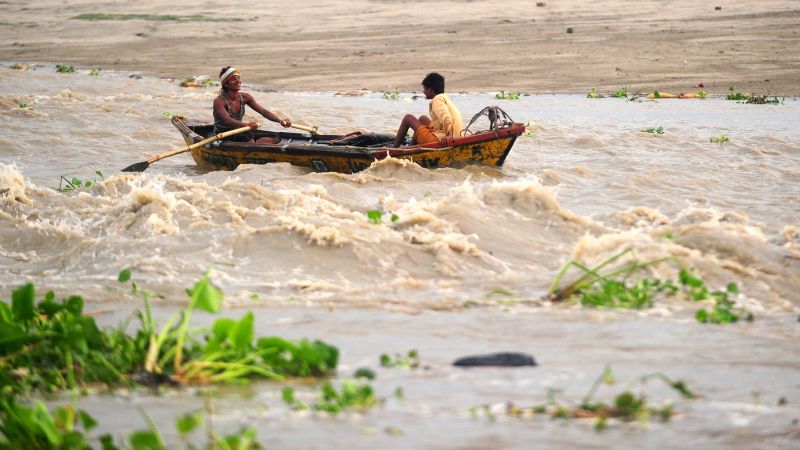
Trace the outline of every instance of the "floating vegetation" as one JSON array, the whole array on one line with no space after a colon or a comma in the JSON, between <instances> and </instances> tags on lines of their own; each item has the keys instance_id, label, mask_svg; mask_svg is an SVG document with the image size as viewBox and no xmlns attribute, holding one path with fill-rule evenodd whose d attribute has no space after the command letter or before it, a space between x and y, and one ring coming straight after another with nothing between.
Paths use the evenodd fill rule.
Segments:
<instances>
[{"instance_id":1,"label":"floating vegetation","mask_svg":"<svg viewBox=\"0 0 800 450\"><path fill-rule=\"evenodd\" d=\"M12 399L2 399L0 403L0 449L12 449L95 450L90 442L96 440L88 436L89 432L98 425L98 421L85 411L76 409L73 405L59 407L51 414L42 402L36 402L32 407L18 403ZM212 422L204 419L203 411L183 415L176 420L176 428L183 439L204 423L208 442L203 448L211 450L255 450L264 448L258 443L255 427L244 427L235 433L224 436L217 435L212 428ZM139 410L147 423L148 429L133 432L128 438L130 446L123 442L115 443L111 434L104 434L98 437L102 450L164 450L168 448L157 425L144 411ZM189 450L198 450L194 445L186 443L184 449ZM169 449L176 449L175 445L170 445Z\"/></svg>"},{"instance_id":2,"label":"floating vegetation","mask_svg":"<svg viewBox=\"0 0 800 450\"><path fill-rule=\"evenodd\" d=\"M63 193L76 191L81 188L90 188L97 184L97 180L82 180L73 176L71 180L61 176L59 186L56 190ZM101 171L98 170L94 173L105 179Z\"/></svg>"},{"instance_id":3,"label":"floating vegetation","mask_svg":"<svg viewBox=\"0 0 800 450\"><path fill-rule=\"evenodd\" d=\"M13 291L11 306L0 301L0 390L4 395L35 390L53 391L86 387L91 384L112 387L121 385L170 383L199 384L229 382L243 383L254 377L279 380L292 376L326 376L336 369L339 349L323 342L302 340L293 342L277 337L254 339L254 317L250 311L237 321L226 318L217 319L203 337L188 333L188 324L194 309L218 314L223 298L222 293L204 275L188 293L191 301L187 307L174 313L159 331L152 317L149 300L155 293L142 290L131 280L131 292L141 295L145 306L144 311L136 311L142 327L132 335L122 327L101 331L92 317L83 314L83 299L77 295L58 301L50 291L37 305L34 286L27 284ZM119 275L120 282L130 282L130 270L123 270Z\"/></svg>"},{"instance_id":4,"label":"floating vegetation","mask_svg":"<svg viewBox=\"0 0 800 450\"><path fill-rule=\"evenodd\" d=\"M383 217L385 213L379 210L371 210L366 213L369 221L374 224L381 224L383 221ZM393 223L398 221L400 217L396 214L392 213L389 220Z\"/></svg>"},{"instance_id":5,"label":"floating vegetation","mask_svg":"<svg viewBox=\"0 0 800 450\"><path fill-rule=\"evenodd\" d=\"M652 307L656 296L661 293L671 294L682 293L692 300L697 301L711 300L714 304L711 310L699 309L695 318L702 323L732 323L739 320L739 314L743 314L749 321L753 320L753 315L741 308L737 308L731 297L739 293L736 283L729 283L724 290L710 291L703 280L695 276L685 268L680 268L678 286L671 280L662 280L647 278L633 278L634 274L648 267L668 261L677 262L674 257L667 257L645 262L634 261L623 267L611 270L603 275L600 271L633 250L629 248L604 261L592 269L577 261L570 261L563 266L551 285L548 298L556 302L568 300L575 297L582 306L593 307L641 309ZM561 281L571 267L575 267L584 272L577 280L563 288L559 288Z\"/></svg>"},{"instance_id":6,"label":"floating vegetation","mask_svg":"<svg viewBox=\"0 0 800 450\"><path fill-rule=\"evenodd\" d=\"M21 103L17 106L21 109L27 109L32 110L33 108L26 103Z\"/></svg>"},{"instance_id":7,"label":"floating vegetation","mask_svg":"<svg viewBox=\"0 0 800 450\"><path fill-rule=\"evenodd\" d=\"M593 89L585 96L588 98L596 99L600 98L604 98L605 97L601 94L597 92L595 88L591 88Z\"/></svg>"},{"instance_id":8,"label":"floating vegetation","mask_svg":"<svg viewBox=\"0 0 800 450\"><path fill-rule=\"evenodd\" d=\"M341 387L338 391L331 383L327 382L321 387L321 397L320 401L314 404L313 408L318 411L324 411L333 414L337 414L341 411L351 409L364 410L376 405L379 403L373 388L368 382L361 379L357 380L344 379L341 383Z\"/></svg>"},{"instance_id":9,"label":"floating vegetation","mask_svg":"<svg viewBox=\"0 0 800 450\"><path fill-rule=\"evenodd\" d=\"M641 130L641 132L649 133L654 134L664 134L664 128L660 126L656 128L646 128Z\"/></svg>"},{"instance_id":10,"label":"floating vegetation","mask_svg":"<svg viewBox=\"0 0 800 450\"><path fill-rule=\"evenodd\" d=\"M134 20L157 21L190 22L241 22L246 20L241 18L225 18L213 17L202 15L169 15L147 14L120 14L98 13L85 13L70 18L74 20L99 21L121 21Z\"/></svg>"},{"instance_id":11,"label":"floating vegetation","mask_svg":"<svg viewBox=\"0 0 800 450\"><path fill-rule=\"evenodd\" d=\"M705 99L707 98L707 94L704 90L700 90L697 94L697 98L701 99Z\"/></svg>"},{"instance_id":12,"label":"floating vegetation","mask_svg":"<svg viewBox=\"0 0 800 450\"><path fill-rule=\"evenodd\" d=\"M742 100L748 100L751 96L740 92L735 92L734 88L730 86L729 91L729 93L725 96L726 100L733 100L737 101Z\"/></svg>"},{"instance_id":13,"label":"floating vegetation","mask_svg":"<svg viewBox=\"0 0 800 450\"><path fill-rule=\"evenodd\" d=\"M510 402L504 405L503 413L508 416L524 418L545 415L555 419L595 419L595 430L602 431L607 427L609 420L615 420L623 422L637 422L646 424L652 416L658 417L661 421L668 422L674 414L672 403L667 403L661 407L651 407L642 389L648 380L659 380L681 395L684 399L693 399L697 397L682 381L673 380L659 372L643 376L629 382L623 392L615 396L612 402L595 401L594 396L602 385L611 385L616 382L615 377L609 366L603 372L595 381L587 393L579 403L571 402L567 404L560 402L557 398L558 390L551 390L548 395L548 401L540 405L529 407L519 407ZM470 409L473 416L481 413L493 419L495 414L488 404ZM638 382L642 387L637 395L632 392L631 387Z\"/></svg>"},{"instance_id":14,"label":"floating vegetation","mask_svg":"<svg viewBox=\"0 0 800 450\"><path fill-rule=\"evenodd\" d=\"M356 379L346 379L341 382L339 391L329 382L324 383L320 390L320 400L310 407L315 411L327 412L334 415L345 410L365 410L380 403L367 377L363 377ZM294 389L286 386L282 391L282 398L286 404L295 410L306 410L310 408L307 404L296 397Z\"/></svg>"},{"instance_id":15,"label":"floating vegetation","mask_svg":"<svg viewBox=\"0 0 800 450\"><path fill-rule=\"evenodd\" d=\"M89 75L92 76L99 76L101 72L101 69L97 68L94 68L90 70Z\"/></svg>"},{"instance_id":16,"label":"floating vegetation","mask_svg":"<svg viewBox=\"0 0 800 450\"><path fill-rule=\"evenodd\" d=\"M0 449L92 449L88 443L89 439L86 434L97 425L97 421L83 410L76 410L71 405L57 408L54 415L50 413L43 403L37 401L33 406L28 406L18 403L12 398L5 398L0 401ZM100 441L111 442L111 436L106 434Z\"/></svg>"},{"instance_id":17,"label":"floating vegetation","mask_svg":"<svg viewBox=\"0 0 800 450\"><path fill-rule=\"evenodd\" d=\"M566 33L569 34L573 34L574 32L574 28L572 27L567 27L566 29Z\"/></svg>"},{"instance_id":18,"label":"floating vegetation","mask_svg":"<svg viewBox=\"0 0 800 450\"><path fill-rule=\"evenodd\" d=\"M627 87L624 86L619 89L613 93L612 92L611 97L616 98L627 98L628 96Z\"/></svg>"},{"instance_id":19,"label":"floating vegetation","mask_svg":"<svg viewBox=\"0 0 800 450\"><path fill-rule=\"evenodd\" d=\"M180 83L180 87L200 87L205 88L214 86L215 82L211 78L207 76L193 76L184 78Z\"/></svg>"},{"instance_id":20,"label":"floating vegetation","mask_svg":"<svg viewBox=\"0 0 800 450\"><path fill-rule=\"evenodd\" d=\"M776 96L772 100L768 99L768 95L763 95L759 96L754 94L752 94L746 101L745 103L750 104L773 104L777 105L779 104L783 104L785 100L785 97L779 100Z\"/></svg>"},{"instance_id":21,"label":"floating vegetation","mask_svg":"<svg viewBox=\"0 0 800 450\"><path fill-rule=\"evenodd\" d=\"M395 353L394 357L392 357L387 354L381 354L379 358L379 362L382 367L390 368L395 367L403 367L409 369L418 368L420 364L419 356L417 350L413 349L408 351L405 355Z\"/></svg>"},{"instance_id":22,"label":"floating vegetation","mask_svg":"<svg viewBox=\"0 0 800 450\"><path fill-rule=\"evenodd\" d=\"M533 121L529 121L525 124L526 130L523 135L524 137L529 138L533 138L535 134L534 125Z\"/></svg>"},{"instance_id":23,"label":"floating vegetation","mask_svg":"<svg viewBox=\"0 0 800 450\"><path fill-rule=\"evenodd\" d=\"M59 73L73 73L75 72L75 68L73 66L61 64L57 64L55 67L55 71Z\"/></svg>"},{"instance_id":24,"label":"floating vegetation","mask_svg":"<svg viewBox=\"0 0 800 450\"><path fill-rule=\"evenodd\" d=\"M499 93L495 95L495 99L504 100L518 100L522 95L524 95L519 92L510 92L502 91L501 89L500 93Z\"/></svg>"},{"instance_id":25,"label":"floating vegetation","mask_svg":"<svg viewBox=\"0 0 800 450\"><path fill-rule=\"evenodd\" d=\"M713 143L719 143L721 144L729 141L728 137L724 135L720 135L715 137L710 138L710 142Z\"/></svg>"},{"instance_id":26,"label":"floating vegetation","mask_svg":"<svg viewBox=\"0 0 800 450\"><path fill-rule=\"evenodd\" d=\"M384 91L382 97L383 99L392 100L400 100L401 96L400 95L399 88L396 87L393 91Z\"/></svg>"}]
</instances>

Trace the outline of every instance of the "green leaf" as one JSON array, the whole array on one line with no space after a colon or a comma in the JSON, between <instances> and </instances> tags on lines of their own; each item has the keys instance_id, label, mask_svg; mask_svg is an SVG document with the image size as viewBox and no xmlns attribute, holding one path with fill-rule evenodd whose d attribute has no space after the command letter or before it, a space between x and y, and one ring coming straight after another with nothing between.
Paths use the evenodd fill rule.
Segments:
<instances>
[{"instance_id":1,"label":"green leaf","mask_svg":"<svg viewBox=\"0 0 800 450\"><path fill-rule=\"evenodd\" d=\"M68 311L74 314L79 315L82 313L84 304L82 297L78 296L70 296L66 301L65 306Z\"/></svg>"},{"instance_id":2,"label":"green leaf","mask_svg":"<svg viewBox=\"0 0 800 450\"><path fill-rule=\"evenodd\" d=\"M100 436L101 450L121 450L114 444L113 438L110 434L105 434Z\"/></svg>"},{"instance_id":3,"label":"green leaf","mask_svg":"<svg viewBox=\"0 0 800 450\"><path fill-rule=\"evenodd\" d=\"M12 292L12 309L15 319L21 321L31 321L34 317L34 311L35 291L33 283L28 283L16 289Z\"/></svg>"},{"instance_id":4,"label":"green leaf","mask_svg":"<svg viewBox=\"0 0 800 450\"><path fill-rule=\"evenodd\" d=\"M194 430L202 423L203 417L202 413L197 412L186 414L180 417L176 421L176 427L181 435L186 435Z\"/></svg>"},{"instance_id":5,"label":"green leaf","mask_svg":"<svg viewBox=\"0 0 800 450\"><path fill-rule=\"evenodd\" d=\"M246 350L251 347L254 331L254 316L252 312L248 312L230 331L230 340L235 349L242 350Z\"/></svg>"},{"instance_id":6,"label":"green leaf","mask_svg":"<svg viewBox=\"0 0 800 450\"><path fill-rule=\"evenodd\" d=\"M356 378L365 378L369 380L373 380L377 377L375 373L372 369L368 368L359 368L355 371L354 376Z\"/></svg>"},{"instance_id":7,"label":"green leaf","mask_svg":"<svg viewBox=\"0 0 800 450\"><path fill-rule=\"evenodd\" d=\"M119 283L124 283L131 279L131 271L128 267L119 272L118 279Z\"/></svg>"},{"instance_id":8,"label":"green leaf","mask_svg":"<svg viewBox=\"0 0 800 450\"><path fill-rule=\"evenodd\" d=\"M371 211L367 211L368 220L374 224L380 224L383 213L379 210L369 210Z\"/></svg>"},{"instance_id":9,"label":"green leaf","mask_svg":"<svg viewBox=\"0 0 800 450\"><path fill-rule=\"evenodd\" d=\"M728 292L732 294L738 294L739 292L738 285L732 282L728 284L726 289L727 291Z\"/></svg>"},{"instance_id":10,"label":"green leaf","mask_svg":"<svg viewBox=\"0 0 800 450\"><path fill-rule=\"evenodd\" d=\"M78 417L85 431L89 431L97 426L98 422L90 415L86 412L81 409L78 413Z\"/></svg>"},{"instance_id":11,"label":"green leaf","mask_svg":"<svg viewBox=\"0 0 800 450\"><path fill-rule=\"evenodd\" d=\"M198 281L190 292L192 300L192 304L197 308L210 313L217 313L220 311L223 298L222 291L213 286L207 275Z\"/></svg>"},{"instance_id":12,"label":"green leaf","mask_svg":"<svg viewBox=\"0 0 800 450\"><path fill-rule=\"evenodd\" d=\"M282 397L285 403L289 405L293 405L294 404L296 400L293 388L287 386L282 389Z\"/></svg>"},{"instance_id":13,"label":"green leaf","mask_svg":"<svg viewBox=\"0 0 800 450\"><path fill-rule=\"evenodd\" d=\"M166 450L161 444L157 435L150 431L136 431L130 437L130 439L132 450Z\"/></svg>"}]
</instances>

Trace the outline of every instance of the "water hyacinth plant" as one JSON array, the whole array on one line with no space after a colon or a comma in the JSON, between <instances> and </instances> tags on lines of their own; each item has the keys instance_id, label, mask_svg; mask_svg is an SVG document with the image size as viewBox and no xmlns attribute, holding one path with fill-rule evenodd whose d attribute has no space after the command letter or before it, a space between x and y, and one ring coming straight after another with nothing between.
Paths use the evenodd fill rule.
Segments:
<instances>
[{"instance_id":1,"label":"water hyacinth plant","mask_svg":"<svg viewBox=\"0 0 800 450\"><path fill-rule=\"evenodd\" d=\"M500 91L499 93L495 95L495 99L504 100L518 100L521 96L522 94L518 92L512 92Z\"/></svg>"},{"instance_id":2,"label":"water hyacinth plant","mask_svg":"<svg viewBox=\"0 0 800 450\"><path fill-rule=\"evenodd\" d=\"M73 73L75 72L75 68L73 66L62 64L57 64L55 68L55 71L59 73Z\"/></svg>"},{"instance_id":3,"label":"water hyacinth plant","mask_svg":"<svg viewBox=\"0 0 800 450\"><path fill-rule=\"evenodd\" d=\"M616 383L616 378L608 365L580 402L563 403L557 399L558 390L549 390L548 401L540 405L529 407L518 407L512 401L505 404L504 413L509 416L522 418L546 415L554 419L595 419L595 430L601 431L607 428L609 420L646 423L653 415L666 423L674 414L672 403L667 403L661 407L650 406L642 388L635 394L631 389L634 384L644 385L650 380L661 381L686 399L693 399L697 397L695 393L687 387L684 382L674 380L659 372L643 376L629 382L623 392L615 396L612 402L596 401L594 398L601 385L612 385ZM494 414L488 404L470 409L474 416L481 412L492 418Z\"/></svg>"},{"instance_id":4,"label":"water hyacinth plant","mask_svg":"<svg viewBox=\"0 0 800 450\"><path fill-rule=\"evenodd\" d=\"M0 390L6 395L39 390L51 392L92 386L109 387L164 383L197 384L228 382L242 383L254 378L282 380L288 377L324 376L335 370L338 362L338 349L324 342L303 340L292 342L279 337L254 338L254 315L248 312L239 320L219 318L204 335L189 332L189 320L195 310L213 313L220 312L223 296L205 275L188 292L191 301L186 308L175 312L159 330L153 318L149 300L156 294L140 289L130 278L130 270L123 270L118 277L121 282L130 282L132 292L141 295L146 308L135 313L142 325L132 335L122 326L101 330L92 316L84 315L82 298L74 295L58 301L50 291L37 303L34 285L27 284L13 291L11 304L0 302Z\"/></svg>"},{"instance_id":5,"label":"water hyacinth plant","mask_svg":"<svg viewBox=\"0 0 800 450\"><path fill-rule=\"evenodd\" d=\"M641 132L643 132L653 134L664 134L664 128L660 126L656 128L651 127L651 128L642 129Z\"/></svg>"},{"instance_id":6,"label":"water hyacinth plant","mask_svg":"<svg viewBox=\"0 0 800 450\"><path fill-rule=\"evenodd\" d=\"M714 305L711 310L699 309L695 317L700 323L731 323L739 320L739 314L743 314L748 320L753 320L752 314L741 308L737 308L734 302L731 298L739 293L736 283L729 283L725 289L712 291L708 289L704 281L684 268L680 267L678 285L671 280L661 280L643 277L633 277L641 270L654 265L669 261L679 264L675 257L667 257L644 262L634 261L622 267L604 273L600 272L633 250L628 248L592 268L574 260L566 263L553 281L547 298L555 302L565 301L574 298L583 306L594 307L641 309L652 307L657 295L663 293L670 295L681 292L693 301L712 301ZM579 278L565 287L560 287L561 281L570 268L576 268L583 272Z\"/></svg>"}]
</instances>

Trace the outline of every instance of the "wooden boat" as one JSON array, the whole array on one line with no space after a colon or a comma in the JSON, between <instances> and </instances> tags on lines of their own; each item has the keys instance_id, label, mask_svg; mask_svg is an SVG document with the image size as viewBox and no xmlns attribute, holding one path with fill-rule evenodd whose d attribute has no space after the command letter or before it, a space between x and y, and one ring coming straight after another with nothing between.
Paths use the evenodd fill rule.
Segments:
<instances>
[{"instance_id":1,"label":"wooden boat","mask_svg":"<svg viewBox=\"0 0 800 450\"><path fill-rule=\"evenodd\" d=\"M279 162L287 162L293 165L308 167L318 172L329 172L353 173L366 169L372 162L388 157L409 159L423 167L432 168L478 163L498 166L502 166L517 137L526 130L523 124L513 122L507 114L498 107L487 107L473 117L466 129L463 137L452 138L444 148L438 143L394 148L386 147L394 142L394 135L358 132L345 135L320 135L292 132L254 131L254 138L270 136L279 140L273 144L261 144L242 142L218 141L192 150L192 155L197 165L206 170L234 169L241 164L261 164ZM213 135L213 124L190 120L175 115L171 122L181 133L188 146ZM489 120L489 128L484 131L471 132L469 128L483 117Z\"/></svg>"}]
</instances>

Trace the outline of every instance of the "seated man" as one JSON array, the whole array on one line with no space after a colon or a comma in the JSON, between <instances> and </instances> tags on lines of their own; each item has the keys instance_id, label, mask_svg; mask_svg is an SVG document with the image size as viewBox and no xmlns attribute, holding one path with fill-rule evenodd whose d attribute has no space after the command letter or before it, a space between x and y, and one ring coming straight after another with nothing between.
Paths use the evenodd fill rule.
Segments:
<instances>
[{"instance_id":1,"label":"seated man","mask_svg":"<svg viewBox=\"0 0 800 450\"><path fill-rule=\"evenodd\" d=\"M422 80L423 92L426 98L430 100L429 109L430 117L423 115L418 118L413 115L408 114L403 118L394 143L394 147L400 147L410 127L414 130L414 134L411 145L425 144L437 142L446 147L448 138L460 137L463 129L463 122L460 112L444 93L445 87L444 77L437 73L430 73Z\"/></svg>"}]
</instances>

